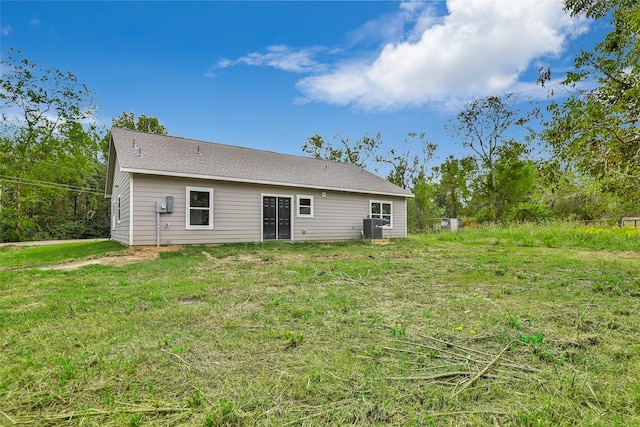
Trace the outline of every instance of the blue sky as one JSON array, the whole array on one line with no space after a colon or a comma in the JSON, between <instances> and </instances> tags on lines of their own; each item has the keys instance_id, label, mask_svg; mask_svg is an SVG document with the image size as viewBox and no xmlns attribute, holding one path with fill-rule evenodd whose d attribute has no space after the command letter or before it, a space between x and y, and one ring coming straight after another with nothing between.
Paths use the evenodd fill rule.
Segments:
<instances>
[{"instance_id":1,"label":"blue sky","mask_svg":"<svg viewBox=\"0 0 640 427\"><path fill-rule=\"evenodd\" d=\"M549 89L534 84L539 66L551 66L557 79L570 69L578 49L591 47L599 31L594 23L566 16L560 0L460 0L407 2L367 1L237 1L156 2L102 1L40 2L3 0L0 4L0 39L3 57L7 48L22 49L24 56L41 65L70 71L95 92L100 124L110 125L111 118L127 111L158 117L172 135L300 155L302 145L310 135L319 134L329 140L338 134L356 139L382 132L383 150L404 149L407 131L425 132L427 139L440 146L434 164L439 164L448 154L461 155L464 149L445 134L442 126L469 101L477 97L515 92L525 112L533 101L545 101Z\"/></svg>"}]
</instances>

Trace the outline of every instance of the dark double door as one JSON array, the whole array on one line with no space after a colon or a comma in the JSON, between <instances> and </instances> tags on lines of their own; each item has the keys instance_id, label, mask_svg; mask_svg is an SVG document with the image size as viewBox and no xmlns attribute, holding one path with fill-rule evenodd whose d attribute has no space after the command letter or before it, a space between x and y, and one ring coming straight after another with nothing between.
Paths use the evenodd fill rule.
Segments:
<instances>
[{"instance_id":1,"label":"dark double door","mask_svg":"<svg viewBox=\"0 0 640 427\"><path fill-rule=\"evenodd\" d=\"M263 196L263 240L291 240L291 197Z\"/></svg>"}]
</instances>

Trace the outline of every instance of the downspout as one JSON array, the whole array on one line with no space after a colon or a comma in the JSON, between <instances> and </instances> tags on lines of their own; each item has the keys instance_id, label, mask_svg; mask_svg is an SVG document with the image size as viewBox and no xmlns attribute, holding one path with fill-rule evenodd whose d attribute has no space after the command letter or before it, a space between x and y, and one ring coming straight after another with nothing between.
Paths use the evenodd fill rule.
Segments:
<instances>
[{"instance_id":1,"label":"downspout","mask_svg":"<svg viewBox=\"0 0 640 427\"><path fill-rule=\"evenodd\" d=\"M159 247L160 245L160 213L158 210L156 213L156 227L157 231L156 246Z\"/></svg>"},{"instance_id":2,"label":"downspout","mask_svg":"<svg viewBox=\"0 0 640 427\"><path fill-rule=\"evenodd\" d=\"M129 246L132 246L134 243L134 187L133 182L134 176L132 172L129 175L129 233Z\"/></svg>"},{"instance_id":3,"label":"downspout","mask_svg":"<svg viewBox=\"0 0 640 427\"><path fill-rule=\"evenodd\" d=\"M406 196L404 199L404 238L407 238L408 236L408 199Z\"/></svg>"}]
</instances>

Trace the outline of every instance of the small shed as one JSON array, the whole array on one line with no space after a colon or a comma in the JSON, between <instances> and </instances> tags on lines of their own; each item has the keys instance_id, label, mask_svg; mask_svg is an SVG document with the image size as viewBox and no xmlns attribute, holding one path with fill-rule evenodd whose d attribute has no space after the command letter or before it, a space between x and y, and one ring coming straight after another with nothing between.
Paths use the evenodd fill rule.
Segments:
<instances>
[{"instance_id":1,"label":"small shed","mask_svg":"<svg viewBox=\"0 0 640 427\"><path fill-rule=\"evenodd\" d=\"M640 227L640 217L623 217L621 221L621 227L632 227L636 228Z\"/></svg>"}]
</instances>

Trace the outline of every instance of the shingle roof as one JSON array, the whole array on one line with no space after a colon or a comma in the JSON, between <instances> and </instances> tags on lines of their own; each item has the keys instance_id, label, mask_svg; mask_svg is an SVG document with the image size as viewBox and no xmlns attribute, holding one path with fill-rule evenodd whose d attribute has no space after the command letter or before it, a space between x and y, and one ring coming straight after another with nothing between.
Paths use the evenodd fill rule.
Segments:
<instances>
[{"instance_id":1,"label":"shingle roof","mask_svg":"<svg viewBox=\"0 0 640 427\"><path fill-rule=\"evenodd\" d=\"M342 191L412 197L410 192L357 166L307 157L291 155L176 137L159 135L115 128L111 128L111 137L121 169L126 172L222 180ZM136 148L132 148L134 139ZM112 165L110 160L110 174Z\"/></svg>"}]
</instances>

